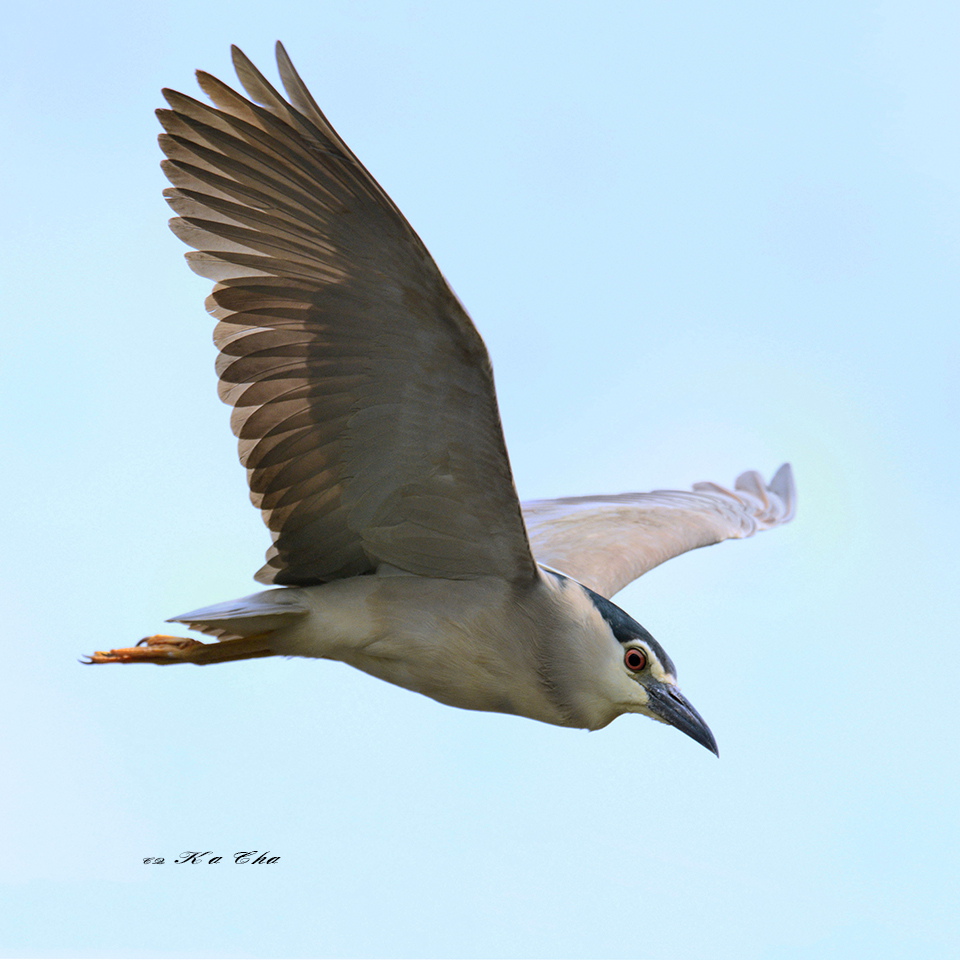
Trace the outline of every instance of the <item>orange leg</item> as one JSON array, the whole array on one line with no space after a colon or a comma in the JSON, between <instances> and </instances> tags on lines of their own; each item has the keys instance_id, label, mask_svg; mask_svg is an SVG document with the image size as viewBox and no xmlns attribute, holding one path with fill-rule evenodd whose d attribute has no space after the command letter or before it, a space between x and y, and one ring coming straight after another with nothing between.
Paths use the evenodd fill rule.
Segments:
<instances>
[{"instance_id":1,"label":"orange leg","mask_svg":"<svg viewBox=\"0 0 960 960\"><path fill-rule=\"evenodd\" d=\"M156 635L142 639L135 647L114 649L109 651L98 651L81 662L87 664L118 663L150 663L164 665L183 663L205 664L276 655L266 646L263 639L265 635L261 635L212 643L204 643L198 640L162 635Z\"/></svg>"}]
</instances>

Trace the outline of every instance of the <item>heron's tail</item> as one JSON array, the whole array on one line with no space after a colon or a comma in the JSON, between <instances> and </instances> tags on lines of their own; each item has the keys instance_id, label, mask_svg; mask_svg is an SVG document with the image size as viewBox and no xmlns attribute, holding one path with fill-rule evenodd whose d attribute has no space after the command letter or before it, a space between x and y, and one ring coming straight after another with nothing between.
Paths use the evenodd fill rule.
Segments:
<instances>
[{"instance_id":1,"label":"heron's tail","mask_svg":"<svg viewBox=\"0 0 960 960\"><path fill-rule=\"evenodd\" d=\"M310 611L297 588L281 588L199 609L171 618L168 622L184 623L192 629L216 637L219 642L205 643L191 639L161 635L145 638L136 647L99 651L87 658L87 663L151 663L165 665L188 662L200 665L277 655L271 644L271 638L276 631L292 623Z\"/></svg>"},{"instance_id":2,"label":"heron's tail","mask_svg":"<svg viewBox=\"0 0 960 960\"><path fill-rule=\"evenodd\" d=\"M218 638L223 641L271 633L290 624L310 610L298 588L279 588L202 608L170 618L167 622L183 623L192 629Z\"/></svg>"}]
</instances>

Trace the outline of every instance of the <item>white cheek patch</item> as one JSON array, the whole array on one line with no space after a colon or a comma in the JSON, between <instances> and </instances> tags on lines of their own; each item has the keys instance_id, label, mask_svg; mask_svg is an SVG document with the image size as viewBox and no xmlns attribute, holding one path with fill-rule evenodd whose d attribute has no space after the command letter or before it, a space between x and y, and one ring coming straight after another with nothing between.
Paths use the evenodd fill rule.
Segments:
<instances>
[{"instance_id":1,"label":"white cheek patch","mask_svg":"<svg viewBox=\"0 0 960 960\"><path fill-rule=\"evenodd\" d=\"M665 670L657 659L648 652L649 668L650 673L657 681L671 685L676 685L676 677Z\"/></svg>"}]
</instances>

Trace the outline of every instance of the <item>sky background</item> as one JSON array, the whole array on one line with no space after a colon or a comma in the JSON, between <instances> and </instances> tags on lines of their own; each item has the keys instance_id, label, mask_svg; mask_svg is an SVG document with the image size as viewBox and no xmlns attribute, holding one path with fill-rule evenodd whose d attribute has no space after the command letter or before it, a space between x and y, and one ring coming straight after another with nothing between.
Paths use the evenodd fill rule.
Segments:
<instances>
[{"instance_id":1,"label":"sky background","mask_svg":"<svg viewBox=\"0 0 960 960\"><path fill-rule=\"evenodd\" d=\"M19 4L4 13L1 168L5 225L1 264L5 649L0 697L0 952L7 957L601 957L661 960L846 960L960 956L957 584L957 263L960 250L960 13L955 2L856 2L286 2ZM216 398L205 281L186 269L182 246L167 230L154 115L163 85L196 95L195 67L231 81L228 44L237 42L272 79L274 39L281 38L331 121L411 220L474 318L493 355L505 432L522 498L681 487L793 461L801 497L797 521L780 530L686 555L652 572L616 598L664 644L722 749L719 761L679 732L631 715L589 735L506 716L457 711L331 662L273 660L179 668L81 668L77 657L163 631L166 616L252 592L268 537L248 499L225 408ZM276 865L174 865L183 850L270 850Z\"/></svg>"}]
</instances>

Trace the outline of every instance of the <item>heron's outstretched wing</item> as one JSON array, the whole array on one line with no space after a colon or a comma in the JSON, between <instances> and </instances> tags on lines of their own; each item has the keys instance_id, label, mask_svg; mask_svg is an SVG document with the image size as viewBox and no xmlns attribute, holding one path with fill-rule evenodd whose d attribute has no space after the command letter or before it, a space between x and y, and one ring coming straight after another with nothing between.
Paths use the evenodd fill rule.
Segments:
<instances>
[{"instance_id":1,"label":"heron's outstretched wing","mask_svg":"<svg viewBox=\"0 0 960 960\"><path fill-rule=\"evenodd\" d=\"M279 44L276 55L288 103L235 47L234 65L250 101L202 71L197 77L214 108L173 91L163 91L172 109L157 111L163 125L164 169L173 186L165 195L179 217L170 222L175 233L198 252L186 254L193 270L217 282L206 306L219 321L215 332L221 397L235 408L232 420L253 497L275 539L258 578L263 583L308 585L367 572L384 562L419 575L455 578L489 574L517 580L536 575L502 434L488 354L478 332L403 215L326 121Z\"/></svg>"},{"instance_id":2,"label":"heron's outstretched wing","mask_svg":"<svg viewBox=\"0 0 960 960\"><path fill-rule=\"evenodd\" d=\"M533 552L539 562L568 575L608 598L650 569L679 554L731 538L742 538L789 521L794 516L796 496L791 466L784 463L767 486L756 471L740 474L732 491L713 483L695 483L693 492L669 491L569 498L527 502L522 507Z\"/></svg>"}]
</instances>

